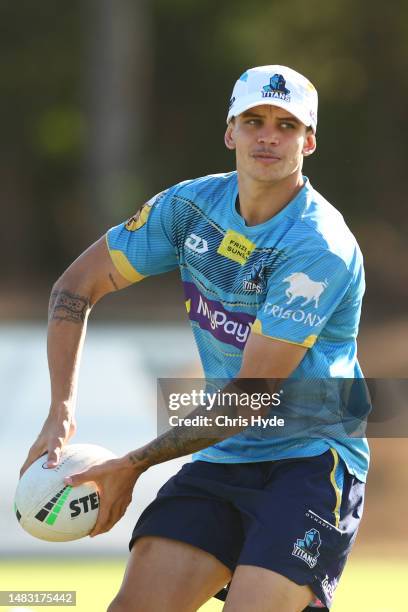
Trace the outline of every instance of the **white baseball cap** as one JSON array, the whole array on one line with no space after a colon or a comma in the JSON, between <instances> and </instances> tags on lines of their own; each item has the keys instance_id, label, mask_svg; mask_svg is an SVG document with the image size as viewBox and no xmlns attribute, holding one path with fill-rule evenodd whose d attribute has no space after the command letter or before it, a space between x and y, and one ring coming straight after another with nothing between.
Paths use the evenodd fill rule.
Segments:
<instances>
[{"instance_id":1,"label":"white baseball cap","mask_svg":"<svg viewBox=\"0 0 408 612\"><path fill-rule=\"evenodd\" d=\"M318 98L317 91L310 81L299 73L288 67L277 65L250 68L240 76L234 87L230 101L227 122L232 118L253 107L266 104L277 106L289 112L307 126L312 128L316 133Z\"/></svg>"}]
</instances>

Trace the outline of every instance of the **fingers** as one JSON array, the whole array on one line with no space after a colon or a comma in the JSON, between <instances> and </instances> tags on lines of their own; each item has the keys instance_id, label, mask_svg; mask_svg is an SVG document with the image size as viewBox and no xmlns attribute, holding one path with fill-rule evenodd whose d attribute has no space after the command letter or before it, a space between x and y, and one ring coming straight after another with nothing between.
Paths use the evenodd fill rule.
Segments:
<instances>
[{"instance_id":1,"label":"fingers","mask_svg":"<svg viewBox=\"0 0 408 612\"><path fill-rule=\"evenodd\" d=\"M49 468L56 467L59 463L61 456L62 450L67 439L66 437L59 436L61 437L55 437L50 440L48 444L48 456L47 465Z\"/></svg>"},{"instance_id":2,"label":"fingers","mask_svg":"<svg viewBox=\"0 0 408 612\"><path fill-rule=\"evenodd\" d=\"M91 537L107 532L116 524L125 513L126 509L132 500L132 494L133 488L139 474L129 476L128 469L124 470L121 466L120 460L112 459L101 463L79 473L73 474L64 478L64 483L74 487L89 482L95 483L99 494L99 509L97 521L93 529L90 534Z\"/></svg>"},{"instance_id":3,"label":"fingers","mask_svg":"<svg viewBox=\"0 0 408 612\"><path fill-rule=\"evenodd\" d=\"M50 468L56 467L59 463L62 449L62 444L58 445L51 444L48 448L48 457L47 466Z\"/></svg>"},{"instance_id":4,"label":"fingers","mask_svg":"<svg viewBox=\"0 0 408 612\"><path fill-rule=\"evenodd\" d=\"M58 432L63 434L61 435L55 435L51 437L48 443L48 457L47 466L50 468L56 467L60 460L62 451L64 444L68 441L69 437L64 430L64 432Z\"/></svg>"},{"instance_id":5,"label":"fingers","mask_svg":"<svg viewBox=\"0 0 408 612\"><path fill-rule=\"evenodd\" d=\"M89 535L92 537L108 532L122 517L125 514L128 504L122 505L119 507L111 507L110 511L106 510L103 501L100 507L97 521L95 526Z\"/></svg>"},{"instance_id":6,"label":"fingers","mask_svg":"<svg viewBox=\"0 0 408 612\"><path fill-rule=\"evenodd\" d=\"M100 503L100 506L97 521L93 529L90 533L90 537L94 537L110 530L113 525L115 524L116 520L114 521L112 517L113 513L109 511L104 509L104 505ZM119 516L117 520L119 520Z\"/></svg>"},{"instance_id":7,"label":"fingers","mask_svg":"<svg viewBox=\"0 0 408 612\"><path fill-rule=\"evenodd\" d=\"M74 434L76 430L76 426L74 418L72 414L54 415L50 413L45 422L39 435L30 449L27 457L20 471L20 476L44 453L48 453L47 462L47 467L54 468L59 464L63 447Z\"/></svg>"},{"instance_id":8,"label":"fingers","mask_svg":"<svg viewBox=\"0 0 408 612\"><path fill-rule=\"evenodd\" d=\"M22 466L20 470L20 478L29 467L41 456L46 453L46 448L41 446L33 445L30 449L26 459Z\"/></svg>"},{"instance_id":9,"label":"fingers","mask_svg":"<svg viewBox=\"0 0 408 612\"><path fill-rule=\"evenodd\" d=\"M126 507L122 511L115 508L104 502L103 488L98 484L99 502L99 509L97 521L94 528L90 534L90 537L109 531L111 528L124 514ZM64 483L75 487L88 482L95 482L98 477L100 471L97 466L95 466L83 472L71 475L64 478Z\"/></svg>"},{"instance_id":10,"label":"fingers","mask_svg":"<svg viewBox=\"0 0 408 612\"><path fill-rule=\"evenodd\" d=\"M89 469L79 473L64 477L64 483L75 487L88 482L95 481L98 475L97 471L93 468L89 468Z\"/></svg>"}]
</instances>

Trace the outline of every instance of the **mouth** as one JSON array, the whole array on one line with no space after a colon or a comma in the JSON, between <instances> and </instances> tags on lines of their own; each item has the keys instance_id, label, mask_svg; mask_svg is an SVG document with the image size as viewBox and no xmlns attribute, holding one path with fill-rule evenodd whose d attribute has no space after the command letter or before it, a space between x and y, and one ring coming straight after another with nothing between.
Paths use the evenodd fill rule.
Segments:
<instances>
[{"instance_id":1,"label":"mouth","mask_svg":"<svg viewBox=\"0 0 408 612\"><path fill-rule=\"evenodd\" d=\"M281 159L279 156L274 153L262 151L258 151L251 154L251 155L255 160L259 162L267 165L274 164L280 161Z\"/></svg>"}]
</instances>

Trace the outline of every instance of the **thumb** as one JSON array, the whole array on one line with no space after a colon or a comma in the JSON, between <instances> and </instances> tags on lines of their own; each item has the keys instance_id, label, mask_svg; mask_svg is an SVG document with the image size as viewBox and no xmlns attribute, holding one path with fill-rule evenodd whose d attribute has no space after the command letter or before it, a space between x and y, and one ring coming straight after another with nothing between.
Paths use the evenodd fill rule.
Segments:
<instances>
[{"instance_id":1,"label":"thumb","mask_svg":"<svg viewBox=\"0 0 408 612\"><path fill-rule=\"evenodd\" d=\"M61 451L61 447L57 446L51 446L48 450L48 458L47 465L49 468L56 467L58 464L60 459Z\"/></svg>"}]
</instances>

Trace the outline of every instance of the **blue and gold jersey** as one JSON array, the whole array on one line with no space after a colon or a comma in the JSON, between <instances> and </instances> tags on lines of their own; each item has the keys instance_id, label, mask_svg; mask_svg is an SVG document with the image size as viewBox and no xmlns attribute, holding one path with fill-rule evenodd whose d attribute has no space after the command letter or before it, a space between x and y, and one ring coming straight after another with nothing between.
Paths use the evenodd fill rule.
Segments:
<instances>
[{"instance_id":1,"label":"blue and gold jersey","mask_svg":"<svg viewBox=\"0 0 408 612\"><path fill-rule=\"evenodd\" d=\"M365 285L362 256L356 241L339 212L314 190L307 179L302 189L284 209L264 223L248 227L236 209L238 190L237 173L233 172L182 182L152 198L131 219L107 232L107 241L112 260L121 274L132 282L179 267L184 287L186 305L206 377L214 379L232 379L240 370L243 350L250 332L306 347L308 351L292 376L302 379L362 378L356 354L356 340ZM259 461L317 455L332 447L337 449L351 473L364 481L368 465L368 447L365 439L359 438L284 440L244 431L196 454L196 458L208 461L231 462Z\"/></svg>"}]
</instances>

